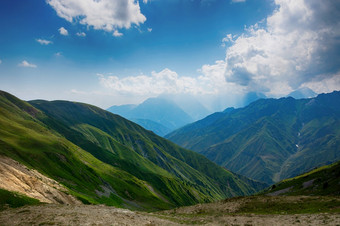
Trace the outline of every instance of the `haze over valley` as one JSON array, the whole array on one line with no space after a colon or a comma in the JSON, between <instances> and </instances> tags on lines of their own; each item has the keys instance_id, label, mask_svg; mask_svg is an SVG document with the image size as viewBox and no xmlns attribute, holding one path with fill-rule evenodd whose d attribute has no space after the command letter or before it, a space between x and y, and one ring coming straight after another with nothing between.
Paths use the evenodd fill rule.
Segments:
<instances>
[{"instance_id":1,"label":"haze over valley","mask_svg":"<svg viewBox=\"0 0 340 226\"><path fill-rule=\"evenodd\" d=\"M0 191L0 225L195 225L340 225L340 2L331 0L53 0L23 1L0 1Z\"/></svg>"}]
</instances>

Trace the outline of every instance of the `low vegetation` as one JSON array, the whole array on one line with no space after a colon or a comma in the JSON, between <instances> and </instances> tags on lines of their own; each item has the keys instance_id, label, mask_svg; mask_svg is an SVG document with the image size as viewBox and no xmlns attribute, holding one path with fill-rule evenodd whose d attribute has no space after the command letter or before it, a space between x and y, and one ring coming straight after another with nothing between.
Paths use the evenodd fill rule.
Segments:
<instances>
[{"instance_id":1,"label":"low vegetation","mask_svg":"<svg viewBox=\"0 0 340 226\"><path fill-rule=\"evenodd\" d=\"M315 169L311 171L293 178L286 179L278 183L271 186L270 188L266 189L264 193L268 195L306 195L317 196L323 195L340 196L340 161L330 165L323 166Z\"/></svg>"},{"instance_id":2,"label":"low vegetation","mask_svg":"<svg viewBox=\"0 0 340 226\"><path fill-rule=\"evenodd\" d=\"M124 208L153 211L167 209L185 205L207 202L240 195L248 195L263 189L266 185L234 174L210 161L203 156L191 151L186 150L123 118L93 106L85 104L63 101L39 101L25 102L5 92L0 92L0 155L6 156L55 180L68 188L68 192L86 204L104 204Z\"/></svg>"},{"instance_id":3,"label":"low vegetation","mask_svg":"<svg viewBox=\"0 0 340 226\"><path fill-rule=\"evenodd\" d=\"M36 205L40 203L40 201L15 192L11 192L3 189L0 189L0 211L1 211L8 208L15 208L20 207L26 205Z\"/></svg>"}]
</instances>

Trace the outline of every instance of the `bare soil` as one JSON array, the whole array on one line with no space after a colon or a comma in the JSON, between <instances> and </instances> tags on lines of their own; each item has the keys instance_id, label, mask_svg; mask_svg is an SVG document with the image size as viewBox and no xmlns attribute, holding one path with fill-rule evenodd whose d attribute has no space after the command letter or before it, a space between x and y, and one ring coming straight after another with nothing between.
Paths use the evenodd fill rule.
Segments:
<instances>
[{"instance_id":1,"label":"bare soil","mask_svg":"<svg viewBox=\"0 0 340 226\"><path fill-rule=\"evenodd\" d=\"M262 225L286 225L340 225L340 214L336 213L304 214L263 215L253 214L233 214L232 212L236 211L239 205L238 200L230 202L222 202L178 208L173 210L152 213L138 212L101 205L72 205L46 204L35 206L27 206L16 209L8 209L0 212L0 225L197 225ZM206 215L201 213L205 211Z\"/></svg>"},{"instance_id":2,"label":"bare soil","mask_svg":"<svg viewBox=\"0 0 340 226\"><path fill-rule=\"evenodd\" d=\"M70 205L44 204L46 205L32 206L28 206L16 209L10 209L0 212L0 225L83 225L125 225L176 225L176 223L155 217L145 213L134 212L129 210L101 205Z\"/></svg>"}]
</instances>

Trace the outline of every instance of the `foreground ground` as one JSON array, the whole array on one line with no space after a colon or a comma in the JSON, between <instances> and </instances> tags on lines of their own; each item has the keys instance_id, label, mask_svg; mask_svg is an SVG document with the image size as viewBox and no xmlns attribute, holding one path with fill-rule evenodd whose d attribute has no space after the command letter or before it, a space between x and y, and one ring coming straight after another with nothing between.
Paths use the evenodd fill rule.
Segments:
<instances>
[{"instance_id":1,"label":"foreground ground","mask_svg":"<svg viewBox=\"0 0 340 226\"><path fill-rule=\"evenodd\" d=\"M0 225L176 225L183 224L190 225L194 224L215 225L340 225L340 197L312 197L302 196L278 197L256 196L254 197L235 198L214 203L183 207L167 211L157 212L152 213L138 212L99 205L65 205L47 204L31 206L27 206L15 209L8 209L0 212Z\"/></svg>"}]
</instances>

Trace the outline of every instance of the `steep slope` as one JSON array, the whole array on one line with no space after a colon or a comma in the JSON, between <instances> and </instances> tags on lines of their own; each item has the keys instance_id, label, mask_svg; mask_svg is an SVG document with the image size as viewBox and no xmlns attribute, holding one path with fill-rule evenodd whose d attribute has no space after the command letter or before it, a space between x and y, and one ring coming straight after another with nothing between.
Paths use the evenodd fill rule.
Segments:
<instances>
[{"instance_id":1,"label":"steep slope","mask_svg":"<svg viewBox=\"0 0 340 226\"><path fill-rule=\"evenodd\" d=\"M263 184L235 175L211 162L204 157L193 152L186 150L123 118L93 106L84 104L61 101L48 102L39 100L31 102L34 106L15 97L5 92L0 92L0 154L13 159L57 181L66 187L69 193L86 203L102 203L135 209L164 209L178 206L210 201L231 196L249 194L263 188Z\"/></svg>"},{"instance_id":2,"label":"steep slope","mask_svg":"<svg viewBox=\"0 0 340 226\"><path fill-rule=\"evenodd\" d=\"M80 204L81 202L76 199L72 196L67 194L67 190L60 183L45 176L33 169L28 168L16 161L10 158L4 156L0 156L0 182L1 180L0 188L2 189L9 190L23 194L31 198L39 200L40 202L49 203L72 204Z\"/></svg>"},{"instance_id":3,"label":"steep slope","mask_svg":"<svg viewBox=\"0 0 340 226\"><path fill-rule=\"evenodd\" d=\"M0 91L0 154L13 159L28 167L36 170L48 177L57 181L67 188L69 193L86 203L101 203L123 207L139 209L157 209L168 208L176 204L161 199L145 181L140 180L128 173L110 165L103 163L90 154L66 139L58 133L42 123L39 119L50 120L46 115L26 102L22 101L7 93ZM23 180L23 176L18 179Z\"/></svg>"},{"instance_id":4,"label":"steep slope","mask_svg":"<svg viewBox=\"0 0 340 226\"><path fill-rule=\"evenodd\" d=\"M123 118L93 106L79 103L60 101L49 102L40 100L31 102L34 106L7 93L0 91L0 154L13 159L28 167L36 170L48 177L57 181L67 188L69 193L86 203L102 203L118 206L139 209L162 209L220 199L226 197L251 194L263 188L264 184L236 175L220 167L203 156L184 149Z\"/></svg>"},{"instance_id":5,"label":"steep slope","mask_svg":"<svg viewBox=\"0 0 340 226\"><path fill-rule=\"evenodd\" d=\"M213 161L235 172L257 180L269 183L273 183L283 179L301 174L317 166L328 164L340 159L340 92L319 95L315 98L296 100L292 98L270 99L259 100L243 108L229 110L211 115L202 120L184 127L166 136L167 138L184 147L201 153Z\"/></svg>"},{"instance_id":6,"label":"steep slope","mask_svg":"<svg viewBox=\"0 0 340 226\"><path fill-rule=\"evenodd\" d=\"M166 127L166 133L185 125L194 121L189 115L185 112L174 102L170 100L162 98L150 98L145 101L137 106L131 105L113 106L108 109L107 110L113 113L118 114L126 118L135 122L142 122L140 125L149 130L153 131L159 135L165 135L165 133L157 133L157 131L163 131ZM147 120L155 123L143 123L144 121L138 121L141 120ZM159 128L155 127L158 124L162 125Z\"/></svg>"},{"instance_id":7,"label":"steep slope","mask_svg":"<svg viewBox=\"0 0 340 226\"><path fill-rule=\"evenodd\" d=\"M199 200L209 200L226 196L242 195L251 193L263 186L263 185L236 176L213 163L204 157L191 151L186 150L123 118L93 106L84 104L61 101L55 101L51 102L43 101L31 101L33 105L58 122L46 121L43 122L53 128L77 145L88 151L103 162L116 166L134 175L138 178L146 181L156 189L174 202L189 203L196 202ZM174 191L173 194L168 194L169 190L182 189L183 186L189 193L190 200L182 200L174 195L185 191ZM183 181L182 186L174 185L174 180L163 181L167 177L176 179L176 181ZM161 180L157 174L162 175ZM61 129L60 125L66 125ZM194 191L189 187L195 187Z\"/></svg>"}]
</instances>

